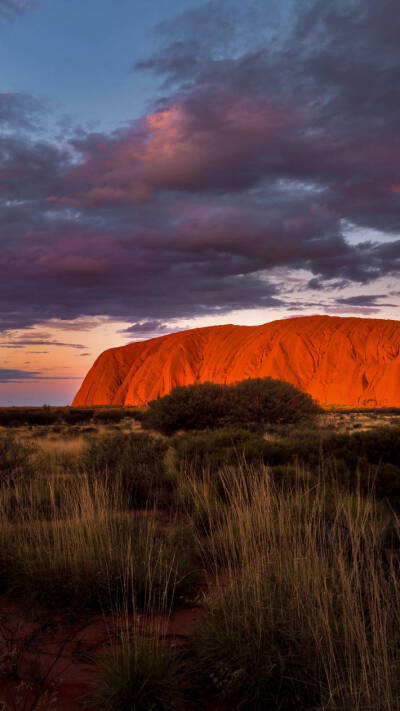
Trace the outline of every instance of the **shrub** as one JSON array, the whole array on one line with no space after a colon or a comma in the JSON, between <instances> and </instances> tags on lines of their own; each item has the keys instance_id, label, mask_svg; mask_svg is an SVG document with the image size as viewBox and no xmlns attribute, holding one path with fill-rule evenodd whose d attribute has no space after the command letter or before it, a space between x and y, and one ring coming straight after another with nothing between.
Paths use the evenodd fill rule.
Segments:
<instances>
[{"instance_id":1,"label":"shrub","mask_svg":"<svg viewBox=\"0 0 400 711\"><path fill-rule=\"evenodd\" d=\"M372 490L380 498L386 498L396 510L400 505L400 429L392 427L382 427L371 431L334 434L319 431L305 430L292 436L274 440L267 440L257 434L234 428L227 428L219 430L187 433L175 437L173 441L181 471L185 469L200 477L204 468L212 474L223 468L264 464L269 467L276 482L285 487L293 481L297 465L305 469L310 480L318 480L323 467L325 481L332 480L346 490L355 490L358 486L365 495Z\"/></svg>"},{"instance_id":2,"label":"shrub","mask_svg":"<svg viewBox=\"0 0 400 711\"><path fill-rule=\"evenodd\" d=\"M40 408L35 408L27 411L26 419L27 425L32 425L47 426L59 422L61 418L60 410L46 406Z\"/></svg>"},{"instance_id":3,"label":"shrub","mask_svg":"<svg viewBox=\"0 0 400 711\"><path fill-rule=\"evenodd\" d=\"M172 650L156 641L141 637L137 637L130 643L125 643L121 647L111 650L99 663L97 671L95 700L99 708L105 711L175 711L181 697L182 679L182 672L178 661Z\"/></svg>"},{"instance_id":4,"label":"shrub","mask_svg":"<svg viewBox=\"0 0 400 711\"><path fill-rule=\"evenodd\" d=\"M143 420L145 411L143 408L135 407L125 407L124 412L126 418L130 418L140 422Z\"/></svg>"},{"instance_id":5,"label":"shrub","mask_svg":"<svg viewBox=\"0 0 400 711\"><path fill-rule=\"evenodd\" d=\"M125 412L123 408L106 408L102 409L97 409L94 413L94 420L96 424L105 423L119 423L125 416Z\"/></svg>"},{"instance_id":6,"label":"shrub","mask_svg":"<svg viewBox=\"0 0 400 711\"><path fill-rule=\"evenodd\" d=\"M180 386L175 388L165 397L150 402L144 417L144 426L169 434L181 429L190 430L214 429L218 427L229 425L262 431L270 423L287 423L312 418L321 410L309 395L298 390L290 384L282 381L266 378L264 379L251 379L231 385L225 385L206 383L200 385Z\"/></svg>"},{"instance_id":7,"label":"shrub","mask_svg":"<svg viewBox=\"0 0 400 711\"><path fill-rule=\"evenodd\" d=\"M161 504L171 488L172 483L167 474L164 459L167 447L163 441L152 437L146 434L129 434L117 433L95 438L90 443L83 458L83 468L97 477L108 478L111 482L118 480L121 486L124 504L130 507L138 507L145 506L151 501L158 497Z\"/></svg>"},{"instance_id":8,"label":"shrub","mask_svg":"<svg viewBox=\"0 0 400 711\"><path fill-rule=\"evenodd\" d=\"M68 424L74 425L84 423L90 422L93 417L94 409L90 409L86 408L85 409L79 408L74 408L65 408L62 412L62 419Z\"/></svg>"},{"instance_id":9,"label":"shrub","mask_svg":"<svg viewBox=\"0 0 400 711\"><path fill-rule=\"evenodd\" d=\"M239 466L245 461L247 465L263 463L265 452L268 448L268 444L260 435L236 428L225 428L215 431L194 432L176 436L173 441L178 457L178 461L182 469L187 469L200 476L206 470L211 473L215 473L224 466Z\"/></svg>"},{"instance_id":10,"label":"shrub","mask_svg":"<svg viewBox=\"0 0 400 711\"><path fill-rule=\"evenodd\" d=\"M246 379L234 385L234 409L228 418L232 424L252 425L255 429L264 429L267 424L279 424L298 423L305 420L313 419L322 409L314 402L310 395L301 391L289 383L271 378Z\"/></svg>"},{"instance_id":11,"label":"shrub","mask_svg":"<svg viewBox=\"0 0 400 711\"><path fill-rule=\"evenodd\" d=\"M52 408L48 406L45 406L41 408L20 408L16 407L8 408L0 408L0 425L6 427L15 427L27 425L42 425L47 426L58 422L60 418L60 409L56 408Z\"/></svg>"},{"instance_id":12,"label":"shrub","mask_svg":"<svg viewBox=\"0 0 400 711\"><path fill-rule=\"evenodd\" d=\"M334 434L313 433L272 442L267 442L264 451L264 463L270 466L292 465L300 461L312 471L318 473L323 463L325 473L335 477L336 481L346 488L354 489L357 480L363 493L368 493L373 487L376 494L381 498L386 498L396 507L400 505L400 429L392 427L381 427L370 431Z\"/></svg>"},{"instance_id":13,"label":"shrub","mask_svg":"<svg viewBox=\"0 0 400 711\"><path fill-rule=\"evenodd\" d=\"M166 396L150 402L143 421L145 427L158 430L165 434L171 434L179 429L192 430L213 429L225 418L230 408L232 390L229 386L211 383L205 383L201 385L177 386Z\"/></svg>"},{"instance_id":14,"label":"shrub","mask_svg":"<svg viewBox=\"0 0 400 711\"><path fill-rule=\"evenodd\" d=\"M317 464L321 457L344 462L346 467L353 471L364 462L377 466L383 463L388 463L400 468L400 429L393 427L380 427L369 431L365 431L349 433L336 433L319 436L318 434L310 433L303 437L294 438L286 441L286 446L290 446L293 453L296 449L299 456L308 463L313 465Z\"/></svg>"},{"instance_id":15,"label":"shrub","mask_svg":"<svg viewBox=\"0 0 400 711\"><path fill-rule=\"evenodd\" d=\"M27 420L26 415L26 411L19 408L0 408L0 426L5 427L25 425Z\"/></svg>"}]
</instances>

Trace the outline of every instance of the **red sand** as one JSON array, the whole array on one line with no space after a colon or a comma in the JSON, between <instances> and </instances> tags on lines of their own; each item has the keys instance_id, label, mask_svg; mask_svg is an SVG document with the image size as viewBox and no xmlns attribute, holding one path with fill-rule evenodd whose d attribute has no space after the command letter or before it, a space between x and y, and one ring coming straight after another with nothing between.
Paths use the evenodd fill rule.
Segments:
<instances>
[{"instance_id":1,"label":"red sand","mask_svg":"<svg viewBox=\"0 0 400 711\"><path fill-rule=\"evenodd\" d=\"M59 711L78 711L85 708L94 691L95 662L118 636L117 631L120 625L125 628L124 621L111 617L91 616L68 623L61 612L35 611L25 611L23 603L11 599L6 596L0 596L0 627L3 638L7 638L11 644L10 648L16 652L15 663L6 671L7 662L0 669L0 701L8 704L7 708L30 709L39 690L50 695L54 694L57 700L54 707L41 698L40 709L55 708ZM166 642L184 650L196 626L204 613L204 609L198 606L191 606L174 611L168 621L160 617L147 621L145 616L140 616L140 625L146 634L160 634L156 631L166 625L162 636ZM204 707L214 711L223 708L212 704ZM102 711L91 702L90 707L93 711ZM133 630L134 616L130 616L129 621Z\"/></svg>"}]
</instances>

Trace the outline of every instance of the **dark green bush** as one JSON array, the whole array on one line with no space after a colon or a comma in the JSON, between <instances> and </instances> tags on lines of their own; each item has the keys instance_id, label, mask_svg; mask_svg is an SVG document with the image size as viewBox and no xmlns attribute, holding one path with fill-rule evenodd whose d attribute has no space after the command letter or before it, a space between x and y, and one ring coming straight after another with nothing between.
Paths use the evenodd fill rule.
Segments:
<instances>
[{"instance_id":1,"label":"dark green bush","mask_svg":"<svg viewBox=\"0 0 400 711\"><path fill-rule=\"evenodd\" d=\"M134 407L125 407L124 410L124 414L126 418L130 418L140 422L144 419L144 415L145 411L144 408Z\"/></svg>"},{"instance_id":2,"label":"dark green bush","mask_svg":"<svg viewBox=\"0 0 400 711\"><path fill-rule=\"evenodd\" d=\"M60 421L60 409L45 406L42 408L0 408L0 426L7 427L16 427L30 425L43 425L45 426L55 424Z\"/></svg>"},{"instance_id":3,"label":"dark green bush","mask_svg":"<svg viewBox=\"0 0 400 711\"><path fill-rule=\"evenodd\" d=\"M227 409L229 412L232 391L229 386L211 383L205 383L201 385L179 386L173 389L169 394L162 398L150 402L148 409L145 413L143 421L144 426L167 434L171 434L179 429L192 430L198 430L215 428L226 417Z\"/></svg>"},{"instance_id":4,"label":"dark green bush","mask_svg":"<svg viewBox=\"0 0 400 711\"><path fill-rule=\"evenodd\" d=\"M91 421L93 417L94 409L90 409L86 408L85 409L79 408L65 408L62 412L62 419L68 424L77 425L75 424L87 423Z\"/></svg>"},{"instance_id":5,"label":"dark green bush","mask_svg":"<svg viewBox=\"0 0 400 711\"><path fill-rule=\"evenodd\" d=\"M46 405L42 407L20 408L21 407L4 408L0 408L0 426L7 427L32 426L41 426L58 425L63 423L74 425L91 422L94 414L94 408L53 407ZM124 411L121 407L117 412L121 413L121 417L125 416ZM109 410L104 411L109 413Z\"/></svg>"},{"instance_id":6,"label":"dark green bush","mask_svg":"<svg viewBox=\"0 0 400 711\"><path fill-rule=\"evenodd\" d=\"M338 434L332 434L321 431L304 430L302 434L274 440L266 440L258 434L234 428L190 433L175 437L173 441L180 466L189 468L198 475L204 470L214 473L226 466L237 466L245 462L247 466L262 463L271 468L271 473L277 484L284 484L292 481L298 466L306 468L314 478L319 479L323 469L323 477L329 477L350 491L359 485L363 494L373 490L379 498L386 498L396 509L400 504L400 428L382 427L370 431Z\"/></svg>"},{"instance_id":7,"label":"dark green bush","mask_svg":"<svg viewBox=\"0 0 400 711\"><path fill-rule=\"evenodd\" d=\"M94 421L96 424L105 423L119 423L125 416L125 412L123 408L107 408L103 409L99 409L94 412Z\"/></svg>"},{"instance_id":8,"label":"dark green bush","mask_svg":"<svg viewBox=\"0 0 400 711\"><path fill-rule=\"evenodd\" d=\"M297 422L312 418L321 410L309 395L298 390L289 383L269 378L264 379L250 379L231 385L208 383L177 387L164 397L150 402L143 421L145 426L169 434L181 429L188 430L214 429L225 426L231 426L263 432L268 424Z\"/></svg>"},{"instance_id":9,"label":"dark green bush","mask_svg":"<svg viewBox=\"0 0 400 711\"><path fill-rule=\"evenodd\" d=\"M246 379L234 385L234 408L228 418L231 423L239 426L250 425L257 429L265 429L265 425L274 424L298 423L305 420L313 419L321 410L309 395L301 391L289 383L271 378Z\"/></svg>"},{"instance_id":10,"label":"dark green bush","mask_svg":"<svg viewBox=\"0 0 400 711\"><path fill-rule=\"evenodd\" d=\"M173 484L167 474L164 459L167 446L162 440L154 438L146 434L137 433L131 434L117 433L95 438L90 443L83 458L83 467L94 476L107 477L112 485L117 479L121 486L125 504L129 507L138 507L145 506L156 499L161 504L168 495Z\"/></svg>"},{"instance_id":11,"label":"dark green bush","mask_svg":"<svg viewBox=\"0 0 400 711\"><path fill-rule=\"evenodd\" d=\"M26 423L26 419L25 412L19 408L0 408L0 426L5 427L16 426L20 426Z\"/></svg>"},{"instance_id":12,"label":"dark green bush","mask_svg":"<svg viewBox=\"0 0 400 711\"><path fill-rule=\"evenodd\" d=\"M369 431L337 434L315 433L267 443L264 449L264 463L272 467L292 465L298 462L305 465L310 471L318 472L322 465L326 476L330 471L337 482L350 489L354 488L356 481L364 494L373 489L378 497L387 499L397 507L400 503L400 429L393 427L381 427Z\"/></svg>"},{"instance_id":13,"label":"dark green bush","mask_svg":"<svg viewBox=\"0 0 400 711\"><path fill-rule=\"evenodd\" d=\"M61 420L61 414L59 410L45 406L46 407L34 409L27 411L26 420L27 424L30 425L48 426L49 425L55 424Z\"/></svg>"}]
</instances>

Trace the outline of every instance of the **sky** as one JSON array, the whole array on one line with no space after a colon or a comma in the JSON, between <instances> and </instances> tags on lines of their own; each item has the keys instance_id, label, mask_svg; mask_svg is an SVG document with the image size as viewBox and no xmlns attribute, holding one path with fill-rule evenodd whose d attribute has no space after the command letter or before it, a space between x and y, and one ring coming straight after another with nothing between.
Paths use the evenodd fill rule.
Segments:
<instances>
[{"instance_id":1,"label":"sky","mask_svg":"<svg viewBox=\"0 0 400 711\"><path fill-rule=\"evenodd\" d=\"M0 405L69 404L90 366L103 349L185 328L224 323L253 324L314 313L399 319L400 298L400 14L395 0L246 0L31 0L0 0Z\"/></svg>"}]
</instances>

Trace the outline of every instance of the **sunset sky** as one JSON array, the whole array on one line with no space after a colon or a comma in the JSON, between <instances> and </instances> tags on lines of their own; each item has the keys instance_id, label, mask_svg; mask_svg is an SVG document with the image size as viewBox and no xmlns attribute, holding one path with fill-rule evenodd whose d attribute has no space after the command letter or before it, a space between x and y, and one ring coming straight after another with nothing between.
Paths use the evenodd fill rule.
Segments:
<instances>
[{"instance_id":1,"label":"sunset sky","mask_svg":"<svg viewBox=\"0 0 400 711\"><path fill-rule=\"evenodd\" d=\"M0 404L69 404L94 358L106 348L192 326L226 323L255 324L285 317L319 313L399 319L400 295L400 14L397 0L147 0L0 0Z\"/></svg>"}]
</instances>

